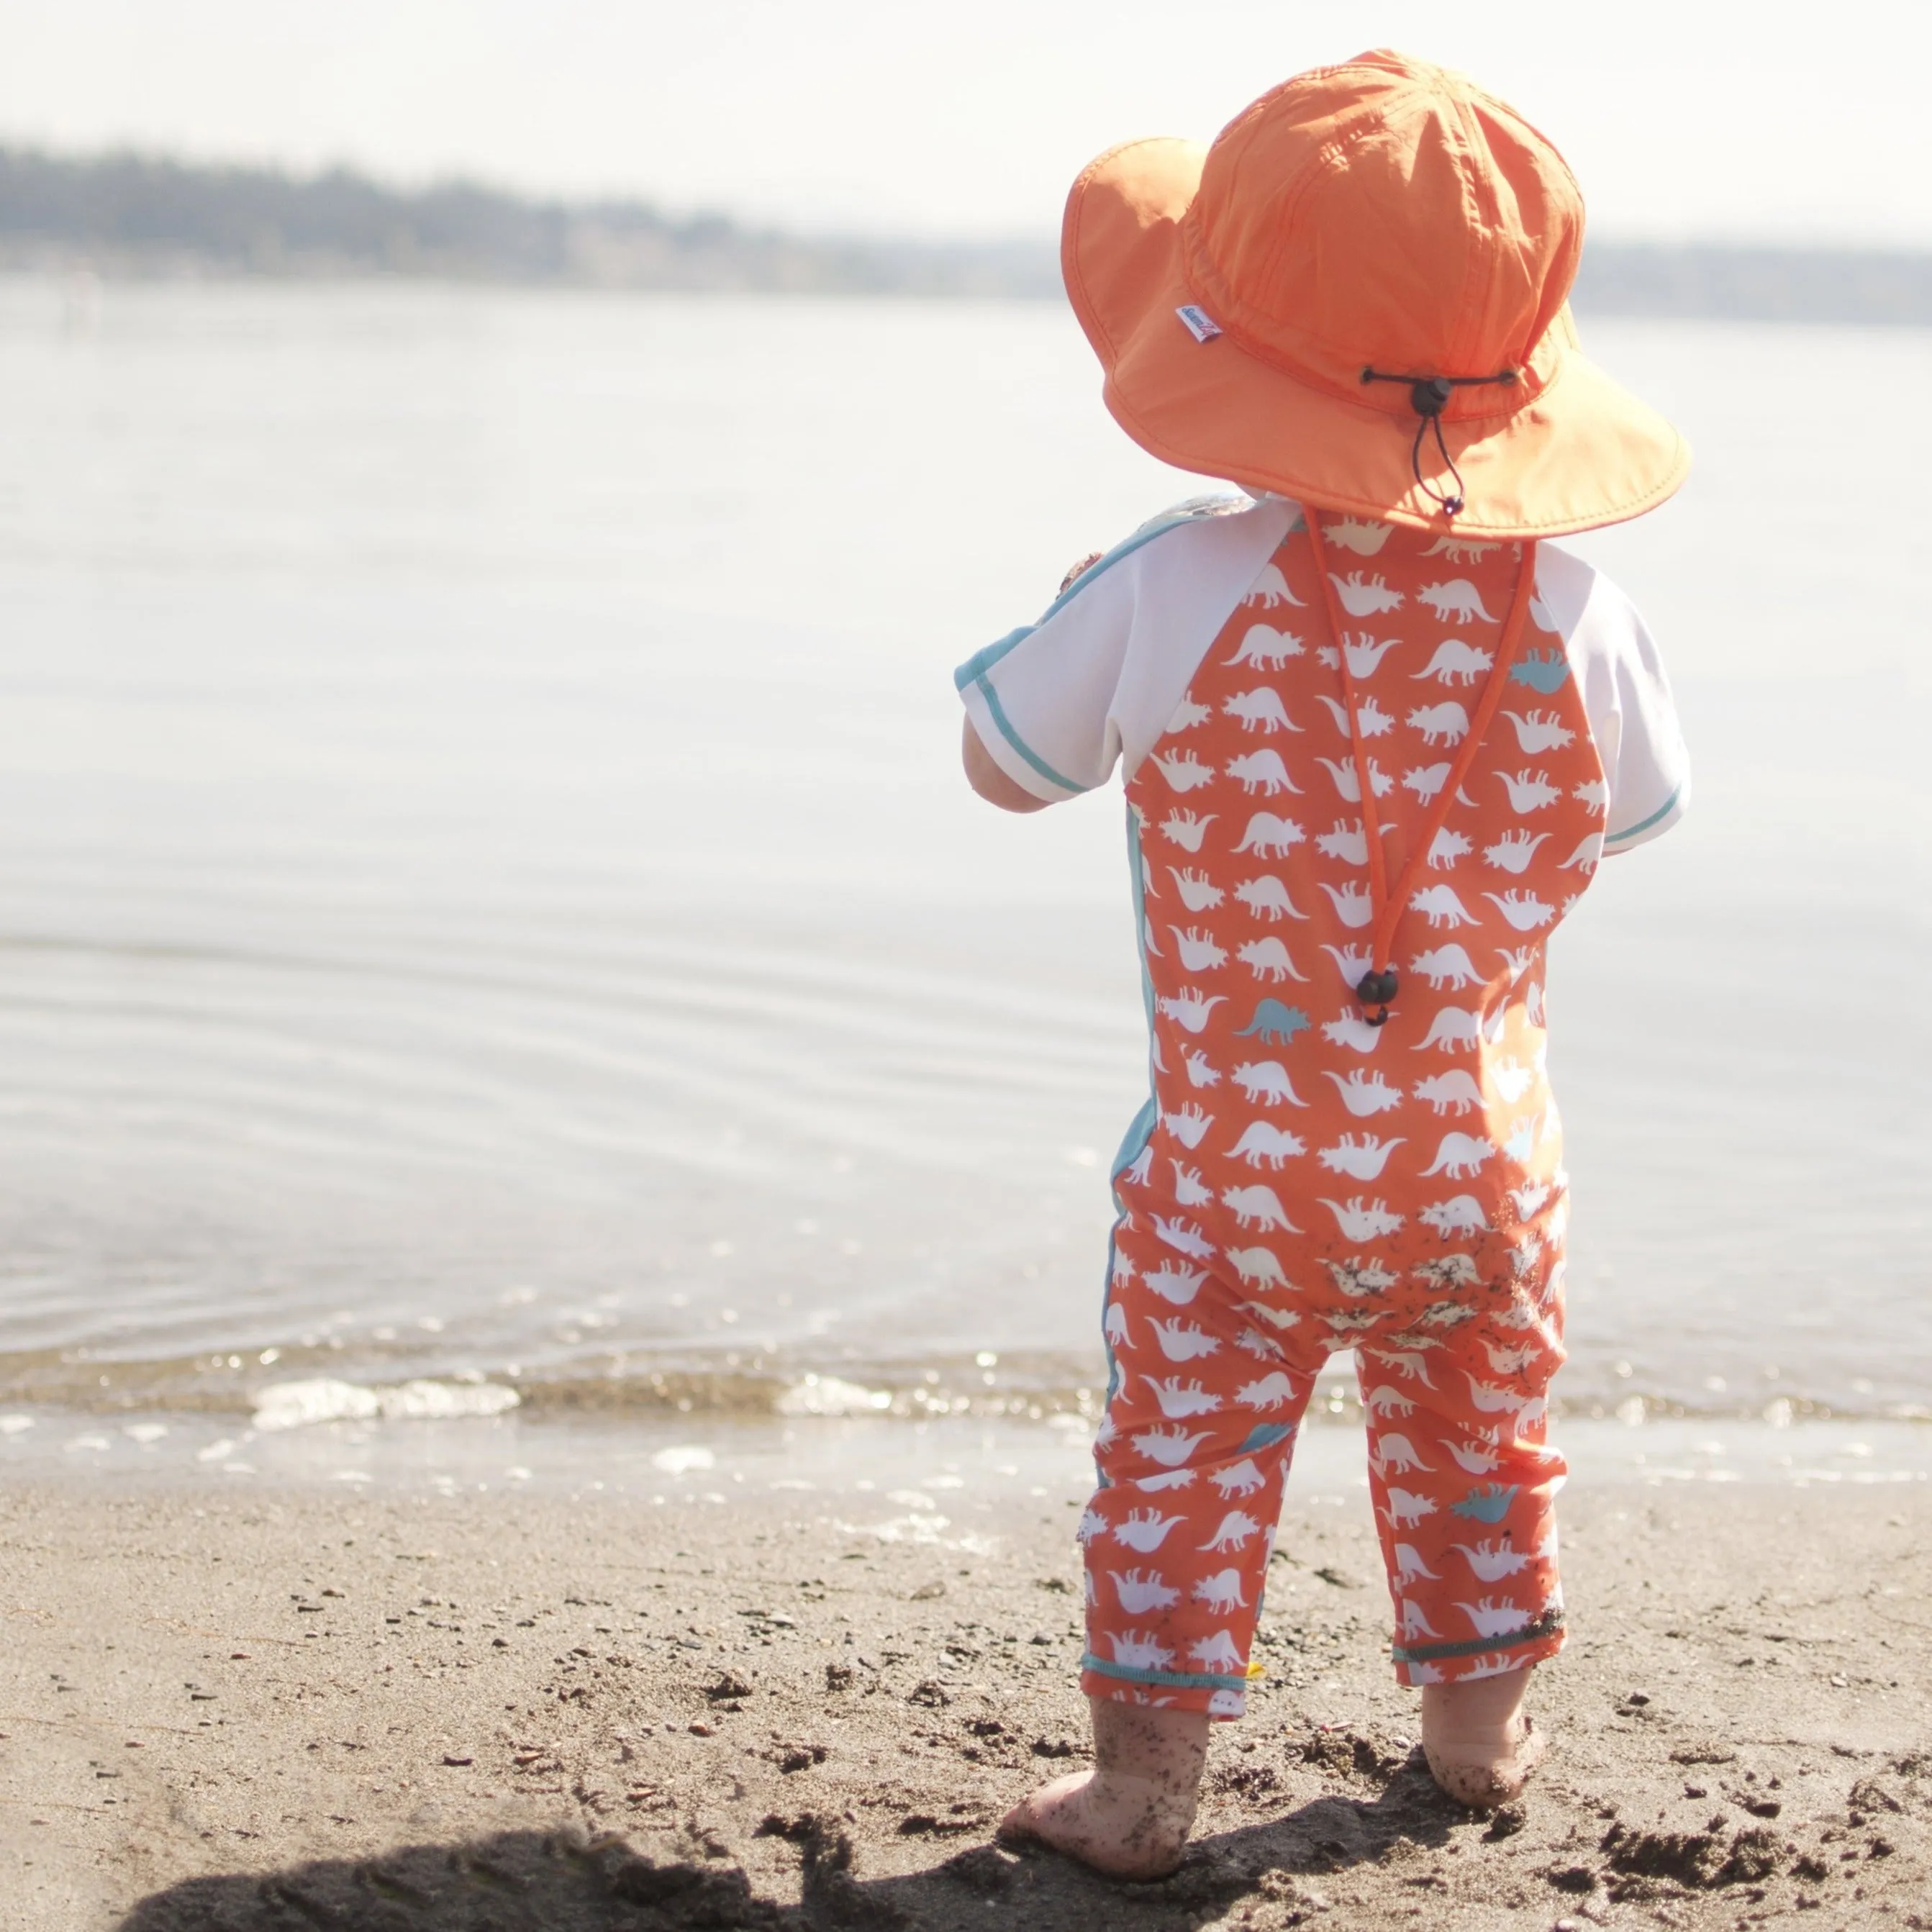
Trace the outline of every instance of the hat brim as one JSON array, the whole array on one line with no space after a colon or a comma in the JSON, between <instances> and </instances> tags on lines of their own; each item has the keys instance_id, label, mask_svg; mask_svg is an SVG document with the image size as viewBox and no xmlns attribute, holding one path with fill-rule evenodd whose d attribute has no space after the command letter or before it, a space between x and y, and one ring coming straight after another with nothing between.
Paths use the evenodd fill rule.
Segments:
<instances>
[{"instance_id":1,"label":"hat brim","mask_svg":"<svg viewBox=\"0 0 1932 1932\"><path fill-rule=\"evenodd\" d=\"M1132 142L1100 157L1080 177L1070 196L1062 233L1062 268L1070 302L1105 370L1104 400L1123 429L1148 452L1172 465L1328 508L1430 530L1444 527L1442 509L1418 486L1404 418L1330 393L1250 353L1228 334L1199 342L1176 314L1199 299L1186 280L1181 222L1198 188L1205 149L1197 143L1157 139ZM1688 474L1691 453L1682 435L1581 353L1567 308L1556 324L1566 343L1554 380L1511 412L1444 426L1465 499L1453 528L1472 537L1523 540L1581 531L1633 518L1668 499Z\"/></svg>"}]
</instances>

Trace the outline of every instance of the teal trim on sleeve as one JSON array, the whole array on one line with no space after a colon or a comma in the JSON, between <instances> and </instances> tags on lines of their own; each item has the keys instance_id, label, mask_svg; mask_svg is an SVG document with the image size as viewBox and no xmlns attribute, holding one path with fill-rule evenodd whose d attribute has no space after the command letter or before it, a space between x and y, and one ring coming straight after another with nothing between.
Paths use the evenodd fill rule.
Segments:
<instances>
[{"instance_id":1,"label":"teal trim on sleeve","mask_svg":"<svg viewBox=\"0 0 1932 1932\"><path fill-rule=\"evenodd\" d=\"M962 691L979 680L1038 626L1021 626L994 643L982 648L956 669L954 674L956 690Z\"/></svg>"},{"instance_id":2,"label":"teal trim on sleeve","mask_svg":"<svg viewBox=\"0 0 1932 1932\"><path fill-rule=\"evenodd\" d=\"M1090 1652L1082 1657L1082 1670L1130 1682L1169 1688L1247 1690L1251 1682L1245 1673L1235 1675L1186 1672L1120 1665L1101 1660Z\"/></svg>"},{"instance_id":3,"label":"teal trim on sleeve","mask_svg":"<svg viewBox=\"0 0 1932 1932\"><path fill-rule=\"evenodd\" d=\"M1606 848L1635 837L1655 826L1676 808L1681 798L1683 788L1681 784L1674 789L1665 802L1653 813L1636 824L1616 832L1606 834L1605 839Z\"/></svg>"},{"instance_id":4,"label":"teal trim on sleeve","mask_svg":"<svg viewBox=\"0 0 1932 1932\"><path fill-rule=\"evenodd\" d=\"M1554 1608L1516 1631L1493 1637L1412 1646L1391 1645L1392 1660L1399 1663L1422 1663L1504 1651L1552 1636L1564 1629L1564 1611Z\"/></svg>"},{"instance_id":5,"label":"teal trim on sleeve","mask_svg":"<svg viewBox=\"0 0 1932 1932\"><path fill-rule=\"evenodd\" d=\"M993 686L982 676L970 680L970 688L977 692L986 706L989 716L1006 740L1031 769L1052 783L1074 796L1088 790L1065 777L1036 754L1019 736L1005 712Z\"/></svg>"}]
</instances>

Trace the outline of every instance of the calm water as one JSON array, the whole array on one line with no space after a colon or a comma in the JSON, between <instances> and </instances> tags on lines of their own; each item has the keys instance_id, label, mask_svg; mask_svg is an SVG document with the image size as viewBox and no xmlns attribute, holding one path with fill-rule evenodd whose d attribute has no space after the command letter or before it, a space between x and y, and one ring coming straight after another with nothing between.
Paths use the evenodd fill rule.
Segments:
<instances>
[{"instance_id":1,"label":"calm water","mask_svg":"<svg viewBox=\"0 0 1932 1932\"><path fill-rule=\"evenodd\" d=\"M1047 308L617 298L396 289L110 288L0 287L0 1400L243 1411L274 1382L518 1387L530 1410L1066 1407L1094 1385L1106 1156L1144 1090L1117 797L1018 822L976 806L957 778L952 664L1043 604L1067 562L1198 485L1139 456L1110 425L1071 320ZM1555 1066L1576 1180L1569 1402L1587 1411L1646 1398L1718 1412L1932 1407L1925 712L1932 554L1921 529L1932 336L1628 323L1589 332L1597 352L1688 428L1701 466L1675 509L1588 543L1646 609L1675 668L1697 763L1697 804L1680 832L1610 866L1556 946Z\"/></svg>"}]
</instances>

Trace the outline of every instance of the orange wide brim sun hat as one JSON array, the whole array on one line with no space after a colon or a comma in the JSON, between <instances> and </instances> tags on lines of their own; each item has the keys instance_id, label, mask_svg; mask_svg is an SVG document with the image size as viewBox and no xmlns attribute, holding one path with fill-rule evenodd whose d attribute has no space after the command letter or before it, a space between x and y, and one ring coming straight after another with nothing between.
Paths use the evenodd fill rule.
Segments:
<instances>
[{"instance_id":1,"label":"orange wide brim sun hat","mask_svg":"<svg viewBox=\"0 0 1932 1932\"><path fill-rule=\"evenodd\" d=\"M1130 436L1166 463L1325 508L1475 538L1523 540L1574 532L1632 518L1668 498L1687 475L1690 452L1680 434L1582 355L1566 302L1582 247L1584 208L1576 181L1552 143L1512 109L1453 73L1382 50L1294 77L1251 104L1209 145L1146 140L1110 150L1084 171L1069 196L1061 261L1070 299L1104 368L1106 404Z\"/></svg>"}]
</instances>

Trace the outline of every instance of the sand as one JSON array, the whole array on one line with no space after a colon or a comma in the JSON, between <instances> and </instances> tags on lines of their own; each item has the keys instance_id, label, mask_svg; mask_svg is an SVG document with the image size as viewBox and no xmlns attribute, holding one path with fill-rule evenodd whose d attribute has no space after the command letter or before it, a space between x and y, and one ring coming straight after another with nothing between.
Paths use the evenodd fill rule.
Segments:
<instances>
[{"instance_id":1,"label":"sand","mask_svg":"<svg viewBox=\"0 0 1932 1932\"><path fill-rule=\"evenodd\" d=\"M1178 1874L1150 1886L1106 1882L1048 1853L996 1849L991 1829L1006 1804L1084 1753L1072 1511L1024 1502L970 1547L878 1536L805 1510L286 1491L271 1496L17 1487L0 1496L0 1923L8 1932L346 1928L1027 1928L1034 1932L1208 1927L1732 1927L1772 1922L1932 1928L1932 1572L1923 1502L1906 1490L1600 1488L1568 1499L1565 1568L1574 1636L1534 1700L1556 1748L1522 1806L1486 1822L1441 1799L1418 1766L1414 1699L1389 1680L1384 1597L1365 1512L1289 1508L1264 1623L1269 1676L1245 1723L1217 1728L1197 1838Z\"/></svg>"}]
</instances>

